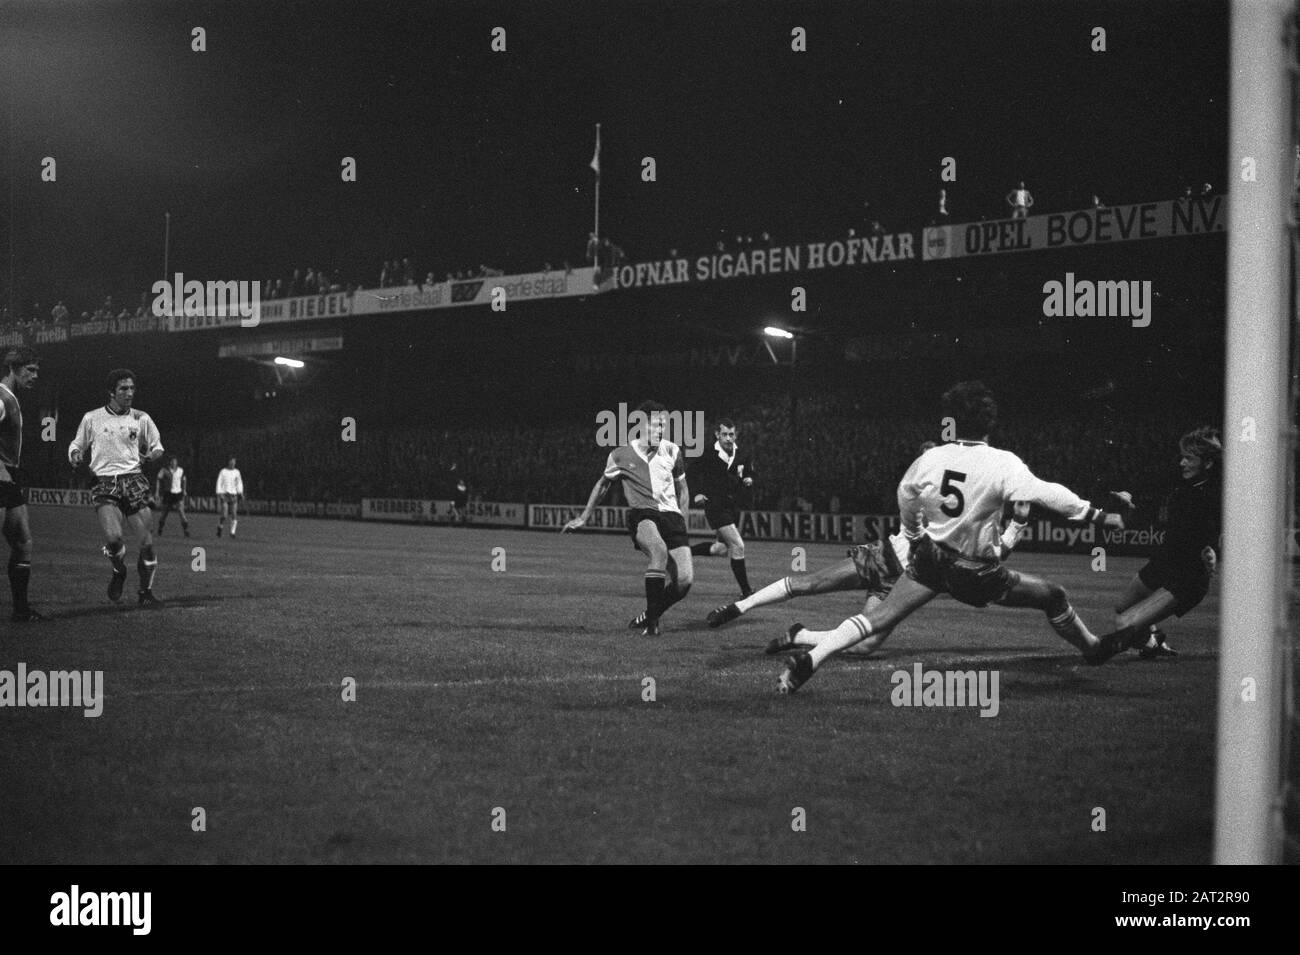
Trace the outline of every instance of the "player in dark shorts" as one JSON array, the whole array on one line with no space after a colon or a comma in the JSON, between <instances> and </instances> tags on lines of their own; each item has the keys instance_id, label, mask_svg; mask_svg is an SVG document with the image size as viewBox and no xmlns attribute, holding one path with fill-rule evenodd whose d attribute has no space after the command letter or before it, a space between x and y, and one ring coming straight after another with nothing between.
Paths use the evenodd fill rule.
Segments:
<instances>
[{"instance_id":1,"label":"player in dark shorts","mask_svg":"<svg viewBox=\"0 0 1300 955\"><path fill-rule=\"evenodd\" d=\"M1159 523L1166 527L1164 540L1116 601L1116 629L1133 628L1147 635L1138 652L1143 659L1177 656L1156 624L1171 616L1182 617L1205 598L1217 564L1221 525L1221 476L1222 444L1218 430L1205 425L1184 435L1179 442L1182 481L1169 495L1159 513Z\"/></svg>"},{"instance_id":2,"label":"player in dark shorts","mask_svg":"<svg viewBox=\"0 0 1300 955\"><path fill-rule=\"evenodd\" d=\"M646 609L631 620L629 627L640 629L643 636L659 635L659 619L670 606L685 597L693 583L693 567L683 503L690 499L681 447L663 437L666 407L656 402L644 402L636 413L645 424L636 428L642 434L609 454L604 473L594 487L581 515L565 524L562 533L579 529L586 524L596 506L615 481L620 481L629 506L627 525L635 547L649 557L645 578Z\"/></svg>"},{"instance_id":3,"label":"player in dark shorts","mask_svg":"<svg viewBox=\"0 0 1300 955\"><path fill-rule=\"evenodd\" d=\"M190 537L189 526L185 509L185 503L188 487L188 479L184 469L180 467L176 456L171 456L168 460L166 466L160 470L156 478L156 498L162 502L157 528L158 535L163 536L166 519L173 510L177 513L185 537Z\"/></svg>"},{"instance_id":4,"label":"player in dark shorts","mask_svg":"<svg viewBox=\"0 0 1300 955\"><path fill-rule=\"evenodd\" d=\"M136 532L139 543L137 567L140 582L138 604L150 608L161 603L151 591L158 564L152 541L152 509L154 504L149 483L142 473L143 461L157 461L164 453L158 430L148 414L134 407L135 377L131 370L119 368L109 373L106 381L109 397L107 404L84 415L68 451L69 461L75 469L89 456L89 466L97 480L91 495L106 542L103 551L113 567L107 595L115 603L120 602L127 577L126 548L123 538L123 521Z\"/></svg>"},{"instance_id":5,"label":"player in dark shorts","mask_svg":"<svg viewBox=\"0 0 1300 955\"><path fill-rule=\"evenodd\" d=\"M8 575L13 603L11 617L12 622L39 622L46 618L29 606L28 595L32 556L32 538L28 518L26 493L19 468L22 448L22 413L16 392L32 388L39 376L39 359L24 347L6 350L0 372L4 376L0 380L0 508L3 512L3 534L10 547Z\"/></svg>"},{"instance_id":6,"label":"player in dark shorts","mask_svg":"<svg viewBox=\"0 0 1300 955\"><path fill-rule=\"evenodd\" d=\"M753 467L751 458L739 449L736 442L737 430L733 420L722 418L717 423L715 446L704 453L691 468L691 483L697 489L692 503L704 506L706 519L716 534L716 539L693 545L693 556L728 555L732 572L740 588L742 599L753 593L748 581L745 560L745 544L738 529L741 494L753 486Z\"/></svg>"}]
</instances>

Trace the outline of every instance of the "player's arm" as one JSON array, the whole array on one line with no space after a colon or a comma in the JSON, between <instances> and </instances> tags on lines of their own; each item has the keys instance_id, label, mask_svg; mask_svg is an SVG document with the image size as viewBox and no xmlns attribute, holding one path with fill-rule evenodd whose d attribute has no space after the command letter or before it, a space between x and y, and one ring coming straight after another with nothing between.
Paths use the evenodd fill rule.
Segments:
<instances>
[{"instance_id":1,"label":"player's arm","mask_svg":"<svg viewBox=\"0 0 1300 955\"><path fill-rule=\"evenodd\" d=\"M1004 530L1001 539L1001 559L1005 560L1012 552L1026 530L1031 508L1029 502L1015 501L1013 505L1013 514L1012 519Z\"/></svg>"},{"instance_id":2,"label":"player's arm","mask_svg":"<svg viewBox=\"0 0 1300 955\"><path fill-rule=\"evenodd\" d=\"M562 533L580 528L586 524L597 505L607 492L613 482L603 474L593 487L582 513L579 517L567 522L561 530Z\"/></svg>"},{"instance_id":3,"label":"player's arm","mask_svg":"<svg viewBox=\"0 0 1300 955\"><path fill-rule=\"evenodd\" d=\"M82 417L83 418L76 435L69 446L68 455L70 464L75 468L81 464L92 443L92 431L90 413Z\"/></svg>"},{"instance_id":4,"label":"player's arm","mask_svg":"<svg viewBox=\"0 0 1300 955\"><path fill-rule=\"evenodd\" d=\"M1105 528L1123 529L1124 522L1121 514L1095 507L1063 485L1042 480L1033 475L1023 463L1019 461L1019 466L1009 475L1004 487L1005 496L1013 501L1033 503L1060 514L1071 521L1093 523Z\"/></svg>"},{"instance_id":5,"label":"player's arm","mask_svg":"<svg viewBox=\"0 0 1300 955\"><path fill-rule=\"evenodd\" d=\"M922 533L921 515L923 511L922 496L922 487L917 481L919 457L911 466L900 481L897 491L897 500L900 517L901 533L910 544L914 544L920 537Z\"/></svg>"},{"instance_id":6,"label":"player's arm","mask_svg":"<svg viewBox=\"0 0 1300 955\"><path fill-rule=\"evenodd\" d=\"M692 466L690 470L695 476L695 482L699 490L695 496L694 504L702 505L708 502L710 493L710 482L709 478L710 456L706 454L699 459L697 463ZM689 499L678 497L684 504L688 503ZM716 455L712 460L717 461ZM678 488L680 495L682 489Z\"/></svg>"},{"instance_id":7,"label":"player's arm","mask_svg":"<svg viewBox=\"0 0 1300 955\"><path fill-rule=\"evenodd\" d=\"M684 463L684 454L679 447L673 471L675 489L680 509L684 518L686 518L690 507L690 501L686 467Z\"/></svg>"},{"instance_id":8,"label":"player's arm","mask_svg":"<svg viewBox=\"0 0 1300 955\"><path fill-rule=\"evenodd\" d=\"M160 437L160 433L151 418L146 415L144 419L144 427L142 431L142 444L141 449L149 462L157 461L163 456L164 452Z\"/></svg>"}]
</instances>

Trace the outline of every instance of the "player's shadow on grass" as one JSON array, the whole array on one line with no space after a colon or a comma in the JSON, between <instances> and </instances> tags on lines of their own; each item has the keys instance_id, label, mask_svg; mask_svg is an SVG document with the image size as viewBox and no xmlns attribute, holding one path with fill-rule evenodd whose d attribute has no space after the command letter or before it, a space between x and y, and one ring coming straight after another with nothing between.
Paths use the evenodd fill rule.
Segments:
<instances>
[{"instance_id":1,"label":"player's shadow on grass","mask_svg":"<svg viewBox=\"0 0 1300 955\"><path fill-rule=\"evenodd\" d=\"M229 598L212 595L197 596L191 595L167 599L161 607L144 608L124 600L122 604L105 604L76 608L71 610L61 611L51 615L52 621L116 616L135 613L154 615L164 614L170 609L202 608Z\"/></svg>"}]
</instances>

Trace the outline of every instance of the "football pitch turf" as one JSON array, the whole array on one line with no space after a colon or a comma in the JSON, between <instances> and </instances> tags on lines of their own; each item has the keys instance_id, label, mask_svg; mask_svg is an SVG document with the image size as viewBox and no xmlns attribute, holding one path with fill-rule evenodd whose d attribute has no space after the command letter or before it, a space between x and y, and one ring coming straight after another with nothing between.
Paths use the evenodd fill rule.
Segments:
<instances>
[{"instance_id":1,"label":"football pitch turf","mask_svg":"<svg viewBox=\"0 0 1300 955\"><path fill-rule=\"evenodd\" d=\"M661 637L643 638L625 625L643 605L643 562L625 535L549 533L257 517L241 519L238 540L214 537L215 516L196 514L188 541L171 522L159 542L161 610L134 607L136 547L131 545L127 604L111 606L96 520L91 510L34 507L33 606L58 618L39 625L11 625L7 592L0 604L0 670L103 670L103 715L87 719L79 708L0 708L0 860L12 863L739 862L924 863L1207 863L1211 861L1218 592L1167 631L1179 658L1145 663L1131 652L1100 668L1088 668L1037 611L966 608L943 596L905 622L876 656L844 655L790 698L775 693L780 663L761 649L792 622L831 627L861 607L860 592L808 598L752 612L724 629L709 631L702 618L736 591L726 558L697 559L694 591L665 615ZM1095 633L1108 629L1111 603L1142 562L1120 557L1093 573L1089 558L1017 553L1010 565L1059 580ZM992 718L973 707L895 707L891 673L923 669L997 671L1000 708ZM749 575L756 587L789 573L792 544L750 543ZM843 557L842 545L805 545L810 570ZM192 570L194 546L205 548L206 570ZM345 678L356 680L355 701L343 700ZM207 831L192 828L201 806Z\"/></svg>"}]
</instances>

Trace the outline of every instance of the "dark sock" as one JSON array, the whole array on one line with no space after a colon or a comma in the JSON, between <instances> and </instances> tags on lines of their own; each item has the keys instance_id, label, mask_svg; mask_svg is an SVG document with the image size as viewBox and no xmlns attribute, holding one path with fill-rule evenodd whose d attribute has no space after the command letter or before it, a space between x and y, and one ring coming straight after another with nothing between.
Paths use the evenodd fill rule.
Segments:
<instances>
[{"instance_id":1,"label":"dark sock","mask_svg":"<svg viewBox=\"0 0 1300 955\"><path fill-rule=\"evenodd\" d=\"M109 557L113 569L116 574L123 575L127 573L127 568L125 560L126 549L125 544L119 542L116 550L110 550Z\"/></svg>"},{"instance_id":2,"label":"dark sock","mask_svg":"<svg viewBox=\"0 0 1300 955\"><path fill-rule=\"evenodd\" d=\"M21 562L12 556L8 565L8 575L10 583L14 613L25 613L28 609L28 589L31 568L29 562Z\"/></svg>"},{"instance_id":3,"label":"dark sock","mask_svg":"<svg viewBox=\"0 0 1300 955\"><path fill-rule=\"evenodd\" d=\"M665 586L662 604L660 608L660 615L675 603L683 598L689 590L689 587L684 590L680 590L676 582L672 582Z\"/></svg>"},{"instance_id":4,"label":"dark sock","mask_svg":"<svg viewBox=\"0 0 1300 955\"><path fill-rule=\"evenodd\" d=\"M692 555L697 556L710 556L714 541L710 540L705 542L698 543L690 547Z\"/></svg>"},{"instance_id":5,"label":"dark sock","mask_svg":"<svg viewBox=\"0 0 1300 955\"><path fill-rule=\"evenodd\" d=\"M747 572L744 558L730 560L731 569L743 593L749 593L751 589L747 577Z\"/></svg>"},{"instance_id":6,"label":"dark sock","mask_svg":"<svg viewBox=\"0 0 1300 955\"><path fill-rule=\"evenodd\" d=\"M665 578L662 573L647 573L645 577L646 613L648 620L656 620L662 611L665 588Z\"/></svg>"}]
</instances>

